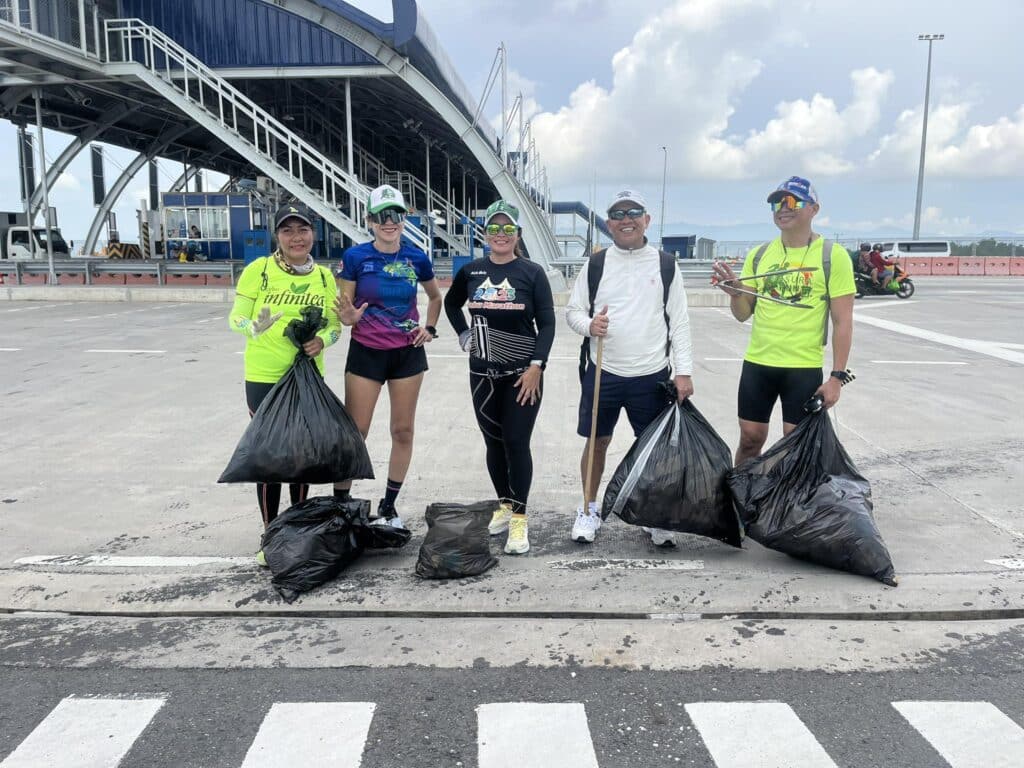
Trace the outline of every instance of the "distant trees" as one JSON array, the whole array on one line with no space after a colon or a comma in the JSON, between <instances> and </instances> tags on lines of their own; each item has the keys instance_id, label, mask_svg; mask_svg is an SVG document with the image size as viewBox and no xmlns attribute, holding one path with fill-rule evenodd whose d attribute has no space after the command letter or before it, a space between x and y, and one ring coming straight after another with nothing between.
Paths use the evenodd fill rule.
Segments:
<instances>
[{"instance_id":1,"label":"distant trees","mask_svg":"<svg viewBox=\"0 0 1024 768\"><path fill-rule=\"evenodd\" d=\"M974 242L951 242L951 254L955 256L1009 256L1014 255L1014 243L998 241L992 237ZM1016 248L1016 255L1024 256L1024 244L1018 244Z\"/></svg>"}]
</instances>

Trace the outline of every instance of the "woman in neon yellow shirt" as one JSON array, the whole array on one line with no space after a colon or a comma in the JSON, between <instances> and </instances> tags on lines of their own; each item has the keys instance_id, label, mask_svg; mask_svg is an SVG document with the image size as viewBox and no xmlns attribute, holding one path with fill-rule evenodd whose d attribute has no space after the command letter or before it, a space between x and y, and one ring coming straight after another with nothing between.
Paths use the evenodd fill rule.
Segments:
<instances>
[{"instance_id":1,"label":"woman in neon yellow shirt","mask_svg":"<svg viewBox=\"0 0 1024 768\"><path fill-rule=\"evenodd\" d=\"M303 352L313 358L322 376L324 371L323 350L338 341L341 325L334 308L336 284L329 270L315 264L311 254L314 237L312 222L313 214L303 205L296 204L283 207L275 215L275 234L279 247L272 255L252 261L243 271L237 284L235 301L229 317L230 329L247 337L245 352L245 391L250 417L282 376L290 369L296 354L295 344L282 333L292 319L301 318L301 310L307 306L320 306L329 324L303 347ZM257 497L264 528L278 515L281 489L280 483L257 483ZM309 486L304 484L289 484L292 505L306 499ZM256 556L259 563L265 565L261 550Z\"/></svg>"}]
</instances>

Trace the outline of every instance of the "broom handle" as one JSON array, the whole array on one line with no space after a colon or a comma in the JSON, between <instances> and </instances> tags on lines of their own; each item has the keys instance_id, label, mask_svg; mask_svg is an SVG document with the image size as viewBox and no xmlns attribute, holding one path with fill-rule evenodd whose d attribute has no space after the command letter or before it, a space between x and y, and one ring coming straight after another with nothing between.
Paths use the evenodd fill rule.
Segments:
<instances>
[{"instance_id":1,"label":"broom handle","mask_svg":"<svg viewBox=\"0 0 1024 768\"><path fill-rule=\"evenodd\" d=\"M603 351L603 336L598 336L597 343L596 364L590 433L589 438L583 505L585 511L589 511L587 494L591 484L597 425Z\"/></svg>"}]
</instances>

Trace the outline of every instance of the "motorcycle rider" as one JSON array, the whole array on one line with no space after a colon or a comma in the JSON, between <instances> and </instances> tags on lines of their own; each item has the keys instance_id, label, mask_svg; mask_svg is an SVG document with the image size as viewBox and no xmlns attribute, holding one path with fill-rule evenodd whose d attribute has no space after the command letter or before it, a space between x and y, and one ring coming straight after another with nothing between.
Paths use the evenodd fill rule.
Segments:
<instances>
[{"instance_id":1,"label":"motorcycle rider","mask_svg":"<svg viewBox=\"0 0 1024 768\"><path fill-rule=\"evenodd\" d=\"M888 285L893 276L894 272L890 267L895 263L892 260L883 258L881 251L883 247L881 243L875 243L869 255L869 260L871 267L870 271L872 282L876 288L883 288Z\"/></svg>"},{"instance_id":2,"label":"motorcycle rider","mask_svg":"<svg viewBox=\"0 0 1024 768\"><path fill-rule=\"evenodd\" d=\"M870 254L873 246L869 243L865 242L860 244L859 252L856 256L854 266L856 271L860 272L866 275L870 274L871 269Z\"/></svg>"}]
</instances>

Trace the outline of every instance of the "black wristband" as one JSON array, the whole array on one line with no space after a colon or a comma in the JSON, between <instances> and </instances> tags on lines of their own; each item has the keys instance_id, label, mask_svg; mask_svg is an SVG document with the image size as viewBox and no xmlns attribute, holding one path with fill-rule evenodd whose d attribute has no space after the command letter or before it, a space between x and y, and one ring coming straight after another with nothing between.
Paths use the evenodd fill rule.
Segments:
<instances>
[{"instance_id":1,"label":"black wristband","mask_svg":"<svg viewBox=\"0 0 1024 768\"><path fill-rule=\"evenodd\" d=\"M848 371L834 370L830 372L830 376L838 379L843 386L853 379L851 375Z\"/></svg>"},{"instance_id":2,"label":"black wristband","mask_svg":"<svg viewBox=\"0 0 1024 768\"><path fill-rule=\"evenodd\" d=\"M437 338L438 334L435 326L427 325L423 327L433 338Z\"/></svg>"}]
</instances>

